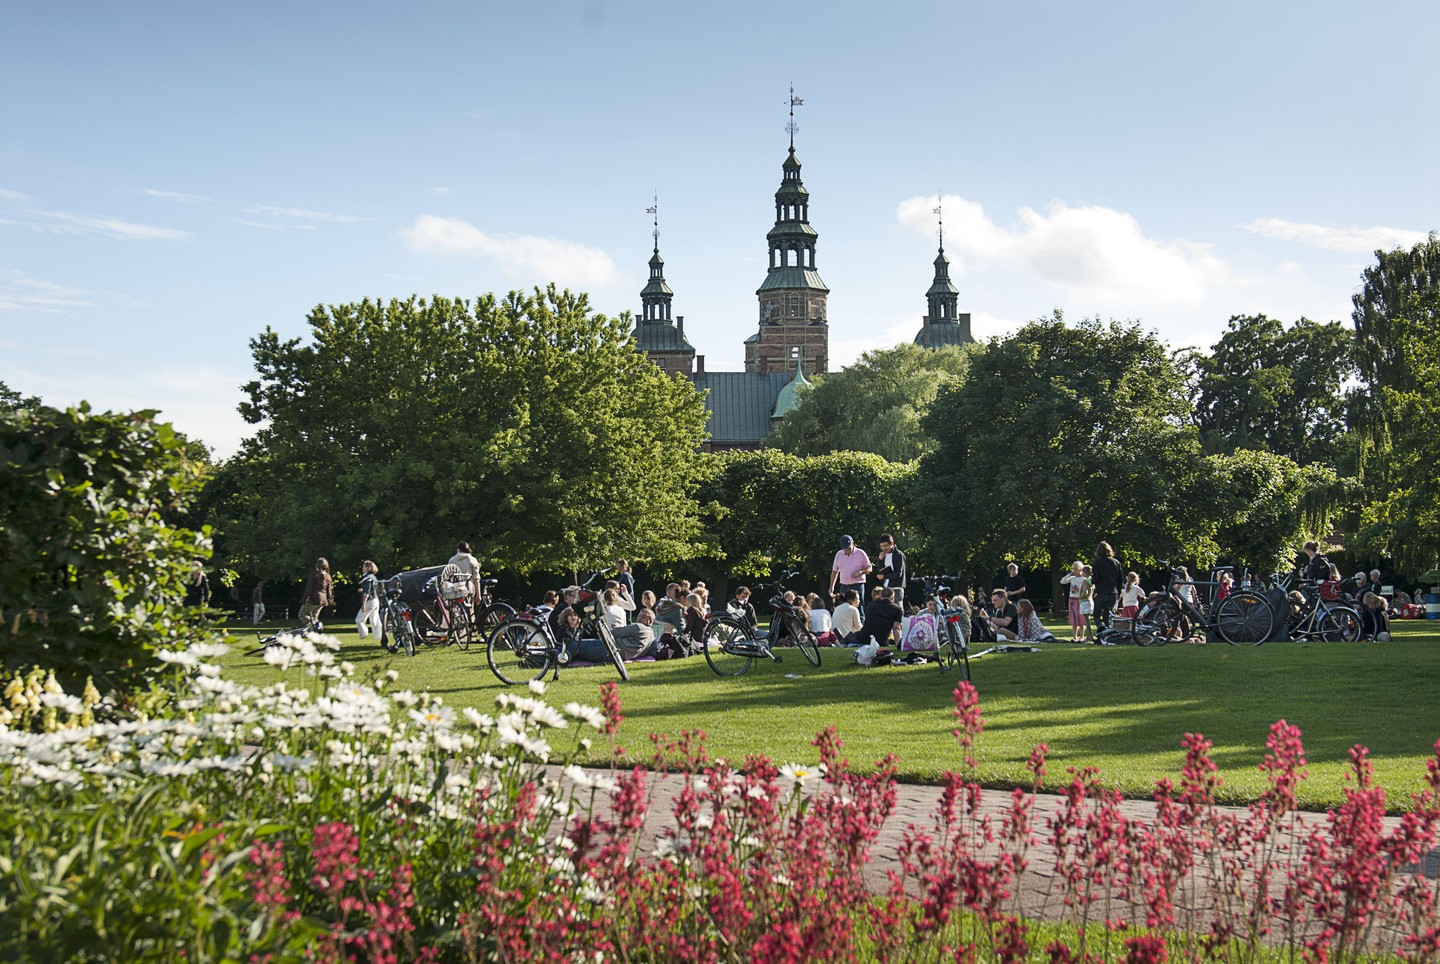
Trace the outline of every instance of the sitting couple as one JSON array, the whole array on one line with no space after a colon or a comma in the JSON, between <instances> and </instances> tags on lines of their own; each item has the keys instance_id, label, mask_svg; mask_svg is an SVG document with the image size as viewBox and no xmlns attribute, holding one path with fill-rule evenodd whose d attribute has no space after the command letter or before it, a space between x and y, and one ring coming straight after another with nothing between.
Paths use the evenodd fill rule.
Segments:
<instances>
[{"instance_id":1,"label":"sitting couple","mask_svg":"<svg viewBox=\"0 0 1440 964\"><path fill-rule=\"evenodd\" d=\"M1055 638L1042 624L1031 602L1022 598L1017 604L1010 602L1008 594L1003 588L992 591L990 606L981 606L981 617L993 632L998 640L1010 640L1026 642L1055 642Z\"/></svg>"}]
</instances>

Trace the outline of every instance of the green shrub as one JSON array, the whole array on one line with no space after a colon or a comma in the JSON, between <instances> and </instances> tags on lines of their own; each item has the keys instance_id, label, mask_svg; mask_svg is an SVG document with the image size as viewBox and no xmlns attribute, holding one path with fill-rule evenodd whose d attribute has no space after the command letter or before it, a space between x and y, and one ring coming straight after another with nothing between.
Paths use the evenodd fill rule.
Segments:
<instances>
[{"instance_id":1,"label":"green shrub","mask_svg":"<svg viewBox=\"0 0 1440 964\"><path fill-rule=\"evenodd\" d=\"M36 403L0 412L0 574L0 627L5 668L40 666L53 670L61 682L76 686L92 675L101 689L124 689L137 682L151 652L190 634L202 614L184 608L185 579L210 553L208 530L197 533L170 524L200 487L200 473L183 457L182 442L169 425L154 421L154 412L96 414L83 405L63 412Z\"/></svg>"}]
</instances>

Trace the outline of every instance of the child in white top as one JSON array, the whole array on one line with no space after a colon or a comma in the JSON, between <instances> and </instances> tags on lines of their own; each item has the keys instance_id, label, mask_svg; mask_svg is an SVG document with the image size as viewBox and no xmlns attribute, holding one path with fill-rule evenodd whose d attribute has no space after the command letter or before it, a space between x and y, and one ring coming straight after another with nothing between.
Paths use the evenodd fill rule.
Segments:
<instances>
[{"instance_id":1,"label":"child in white top","mask_svg":"<svg viewBox=\"0 0 1440 964\"><path fill-rule=\"evenodd\" d=\"M1127 574L1125 584L1121 592L1122 615L1127 618L1135 618L1145 597L1145 592L1140 585L1138 573L1132 571Z\"/></svg>"},{"instance_id":2,"label":"child in white top","mask_svg":"<svg viewBox=\"0 0 1440 964\"><path fill-rule=\"evenodd\" d=\"M809 619L808 628L818 636L832 630L832 618L830 612L824 607L822 598L817 594L812 593L806 598L809 605Z\"/></svg>"}]
</instances>

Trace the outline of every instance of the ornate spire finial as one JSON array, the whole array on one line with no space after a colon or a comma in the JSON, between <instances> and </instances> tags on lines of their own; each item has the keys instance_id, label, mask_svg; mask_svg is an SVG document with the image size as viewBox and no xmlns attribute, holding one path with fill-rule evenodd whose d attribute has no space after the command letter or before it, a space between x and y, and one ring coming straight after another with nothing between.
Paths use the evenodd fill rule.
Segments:
<instances>
[{"instance_id":1,"label":"ornate spire finial","mask_svg":"<svg viewBox=\"0 0 1440 964\"><path fill-rule=\"evenodd\" d=\"M786 126L790 139L790 148L793 152L794 146L794 136L798 128L794 118L795 113L794 107L803 105L803 99L794 96L793 82L790 86L789 107L789 120Z\"/></svg>"},{"instance_id":2,"label":"ornate spire finial","mask_svg":"<svg viewBox=\"0 0 1440 964\"><path fill-rule=\"evenodd\" d=\"M653 225L652 236L654 240L654 250L658 255L658 190L654 196L653 206L647 207L646 212L653 215Z\"/></svg>"},{"instance_id":3,"label":"ornate spire finial","mask_svg":"<svg viewBox=\"0 0 1440 964\"><path fill-rule=\"evenodd\" d=\"M932 210L937 216L937 224L939 243L939 249L943 254L943 214L942 210L943 204L943 195L937 190L937 206Z\"/></svg>"}]
</instances>

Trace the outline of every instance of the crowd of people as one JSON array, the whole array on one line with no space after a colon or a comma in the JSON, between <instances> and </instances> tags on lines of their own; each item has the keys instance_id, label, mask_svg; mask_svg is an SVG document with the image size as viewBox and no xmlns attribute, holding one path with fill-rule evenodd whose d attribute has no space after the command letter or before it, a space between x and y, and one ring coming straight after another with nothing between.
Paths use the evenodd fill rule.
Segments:
<instances>
[{"instance_id":1,"label":"crowd of people","mask_svg":"<svg viewBox=\"0 0 1440 964\"><path fill-rule=\"evenodd\" d=\"M842 535L830 569L827 593L784 594L821 646L895 646L907 651L935 650L939 634L939 602L932 597L906 612L907 562L892 533L883 533L873 558L849 535ZM649 589L638 594L629 561L621 558L601 591L601 615L626 660L693 655L715 609L705 582L680 580L668 583L659 597ZM1108 542L1101 541L1090 564L1077 559L1061 581L1071 642L1095 642L1116 617L1134 619L1148 598L1138 573L1124 569ZM1002 583L990 592L987 601L974 606L963 593L948 597L949 611L968 615L971 637L999 641L1052 642L1057 640L1041 619L1017 564L1009 563ZM1305 544L1300 576L1317 587L1320 600L1340 600L1347 582L1354 582L1353 598L1365 639L1388 640L1391 601L1382 590L1379 569L1344 580L1314 540ZM609 660L608 650L575 604L582 588L573 586L547 593L541 605L558 640L564 643L572 659L596 662ZM300 619L316 625L325 609L336 604L335 586L327 559L317 559L307 577L300 599ZM360 604L354 620L361 638L382 636L378 566L366 559L357 586ZM469 584L469 599L480 600L482 570L468 543L461 541L448 562L457 578ZM740 585L722 608L758 629L760 621L748 586ZM1171 591L1196 604L1195 585L1182 565ZM1222 572L1214 586L1216 603L1238 588L1230 572ZM255 585L252 600L255 623L265 615L263 580ZM1295 617L1312 604L1307 597L1291 593ZM202 571L191 585L194 596L209 595ZM1247 574L1239 588L1252 588Z\"/></svg>"}]
</instances>

